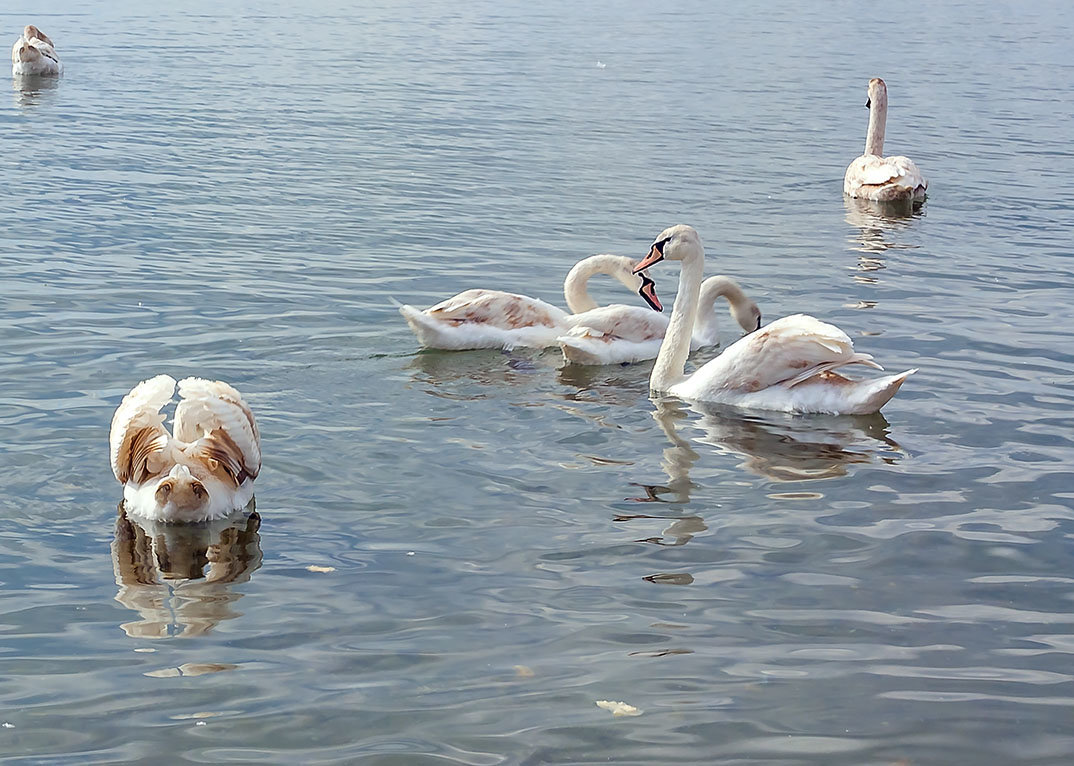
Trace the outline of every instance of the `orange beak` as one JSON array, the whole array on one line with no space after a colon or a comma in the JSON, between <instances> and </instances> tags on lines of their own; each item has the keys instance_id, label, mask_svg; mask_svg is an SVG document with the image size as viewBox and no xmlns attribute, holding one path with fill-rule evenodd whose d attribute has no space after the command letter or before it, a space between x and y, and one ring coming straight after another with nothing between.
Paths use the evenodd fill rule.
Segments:
<instances>
[{"instance_id":1,"label":"orange beak","mask_svg":"<svg viewBox=\"0 0 1074 766\"><path fill-rule=\"evenodd\" d=\"M651 248L648 254L633 270L633 274L637 274L647 268L660 261L664 258L661 248L662 243L654 243Z\"/></svg>"},{"instance_id":2,"label":"orange beak","mask_svg":"<svg viewBox=\"0 0 1074 766\"><path fill-rule=\"evenodd\" d=\"M655 282L646 274L642 274L642 284L638 291L640 295L654 311L662 312L662 305L655 291Z\"/></svg>"}]
</instances>

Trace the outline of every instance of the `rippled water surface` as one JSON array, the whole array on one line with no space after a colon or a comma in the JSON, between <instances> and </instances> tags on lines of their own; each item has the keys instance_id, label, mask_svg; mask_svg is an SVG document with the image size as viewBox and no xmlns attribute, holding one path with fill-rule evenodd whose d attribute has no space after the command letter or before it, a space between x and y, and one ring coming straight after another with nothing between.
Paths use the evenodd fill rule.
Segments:
<instances>
[{"instance_id":1,"label":"rippled water surface","mask_svg":"<svg viewBox=\"0 0 1074 766\"><path fill-rule=\"evenodd\" d=\"M60 81L14 83L0 102L0 536L0 753L11 763L199 762L426 764L632 763L1055 764L1074 758L1074 483L1072 479L1074 166L1071 147L1074 12L1064 3L885 6L816 2L762 10L750 4L491 3L197 3L165 12L128 2L4 7L4 40L32 20L56 40L67 71ZM561 304L561 278L577 259L599 251L641 256L660 229L679 221L694 224L707 242L707 272L737 275L769 318L804 310L838 324L890 369L921 368L879 417L792 417L649 400L646 366L566 369L553 351L421 353L391 299L424 306L472 285L518 290ZM107 466L107 425L122 395L138 380L160 372L225 378L245 393L261 424L265 457L254 516L191 529L144 526L116 514L121 493ZM841 199L842 171L864 146L866 80L879 74L890 85L889 152L911 154L931 181L928 203L913 217L889 218ZM652 271L669 306L677 271L660 265ZM641 715L615 717L596 700L626 701ZM601 298L631 298L602 283Z\"/></svg>"}]
</instances>

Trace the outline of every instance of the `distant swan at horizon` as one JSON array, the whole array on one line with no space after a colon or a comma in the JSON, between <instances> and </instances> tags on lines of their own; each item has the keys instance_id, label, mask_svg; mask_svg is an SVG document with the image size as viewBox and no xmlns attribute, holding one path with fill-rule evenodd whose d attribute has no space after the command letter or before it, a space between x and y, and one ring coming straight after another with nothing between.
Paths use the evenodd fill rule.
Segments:
<instances>
[{"instance_id":1,"label":"distant swan at horizon","mask_svg":"<svg viewBox=\"0 0 1074 766\"><path fill-rule=\"evenodd\" d=\"M50 38L33 25L27 25L24 29L22 34L15 42L12 49L12 76L39 75L56 75L61 74L63 68L55 49L55 45Z\"/></svg>"},{"instance_id":2,"label":"distant swan at horizon","mask_svg":"<svg viewBox=\"0 0 1074 766\"><path fill-rule=\"evenodd\" d=\"M424 310L407 305L399 305L400 312L424 347L447 350L465 350L487 348L513 349L519 347L542 348L555 345L556 337L567 331L580 316L599 307L587 290L588 280L597 273L612 276L630 290L642 296L654 311L662 310L647 274L634 275L637 260L610 254L599 254L580 260L569 272L564 283L564 295L570 313L539 299L498 290L480 289L467 290Z\"/></svg>"},{"instance_id":3,"label":"distant swan at horizon","mask_svg":"<svg viewBox=\"0 0 1074 766\"><path fill-rule=\"evenodd\" d=\"M669 321L668 316L636 307L607 307L593 310L578 318L573 328L556 339L566 361L573 364L596 365L629 363L657 358ZM720 275L708 278L701 285L696 323L692 331L691 350L719 344L719 324L714 304L720 296L727 299L732 317L746 333L760 328L761 313L755 302L750 299L735 280L728 276ZM635 309L631 313L621 309Z\"/></svg>"},{"instance_id":4,"label":"distant swan at horizon","mask_svg":"<svg viewBox=\"0 0 1074 766\"><path fill-rule=\"evenodd\" d=\"M869 81L867 106L871 111L864 154L853 161L846 170L844 181L844 194L851 197L881 202L905 201L918 202L925 199L928 183L912 160L904 156L883 157L888 98L886 85L882 79L874 78Z\"/></svg>"},{"instance_id":5,"label":"distant swan at horizon","mask_svg":"<svg viewBox=\"0 0 1074 766\"><path fill-rule=\"evenodd\" d=\"M247 505L253 496L253 482L261 468L260 436L254 417L238 391L224 382L188 377L177 383L181 399L175 409L172 434L162 425L166 417L159 411L172 400L177 381L167 375L159 375L139 383L124 397L113 417L110 434L110 462L115 476L124 486L124 505L129 514L147 519L168 522L198 522L219 519Z\"/></svg>"},{"instance_id":6,"label":"distant swan at horizon","mask_svg":"<svg viewBox=\"0 0 1074 766\"><path fill-rule=\"evenodd\" d=\"M665 337L650 377L650 390L664 392L692 401L724 403L743 407L801 413L866 414L877 412L894 395L913 370L872 380L854 380L836 373L835 369L855 363L880 368L868 354L855 353L850 338L839 328L803 314L784 317L740 339L691 375L685 375L685 364L689 353L691 329L697 312L705 255L699 235L691 226L678 224L662 231L637 269L648 268L664 259L681 261L680 283Z\"/></svg>"}]
</instances>

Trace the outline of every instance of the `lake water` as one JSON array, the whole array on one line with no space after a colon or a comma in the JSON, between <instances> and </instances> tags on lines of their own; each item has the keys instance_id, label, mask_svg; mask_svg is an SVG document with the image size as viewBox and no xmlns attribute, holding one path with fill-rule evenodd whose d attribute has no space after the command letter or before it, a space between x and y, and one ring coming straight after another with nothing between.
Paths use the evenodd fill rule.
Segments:
<instances>
[{"instance_id":1,"label":"lake water","mask_svg":"<svg viewBox=\"0 0 1074 766\"><path fill-rule=\"evenodd\" d=\"M0 222L0 752L8 763L224 762L410 764L1059 764L1074 758L1074 490L1071 441L1074 398L1074 165L1071 146L1074 13L1068 3L889 5L813 2L763 10L747 3L426 3L188 3L185 10L147 11L145 4L58 2L45 14L20 0L0 14L5 41L33 21L56 41L67 70L63 79L0 93ZM427 305L471 286L513 289L561 304L561 278L577 259L601 251L641 257L664 226L692 223L707 242L707 272L736 275L770 318L804 310L839 325L889 369L921 368L879 417L792 417L649 401L646 365L565 370L555 351L421 353L390 300ZM135 382L158 373L225 378L248 397L264 433L256 517L206 528L144 528L116 516L121 493L108 468L107 432L114 407ZM842 200L841 175L864 145L866 80L879 74L891 90L887 151L911 155L932 182L926 206L911 218L886 218ZM658 265L652 272L669 306L678 270ZM596 700L626 701L642 714L616 718ZM631 299L602 283L601 298Z\"/></svg>"}]
</instances>

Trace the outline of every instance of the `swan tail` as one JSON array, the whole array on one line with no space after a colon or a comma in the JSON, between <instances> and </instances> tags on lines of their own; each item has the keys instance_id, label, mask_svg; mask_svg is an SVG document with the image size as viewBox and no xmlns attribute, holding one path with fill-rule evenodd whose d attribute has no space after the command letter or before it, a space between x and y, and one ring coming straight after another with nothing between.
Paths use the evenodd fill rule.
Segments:
<instances>
[{"instance_id":1,"label":"swan tail","mask_svg":"<svg viewBox=\"0 0 1074 766\"><path fill-rule=\"evenodd\" d=\"M858 405L848 414L870 414L878 412L885 404L893 398L907 378L919 370L915 368L901 373L859 383Z\"/></svg>"}]
</instances>

